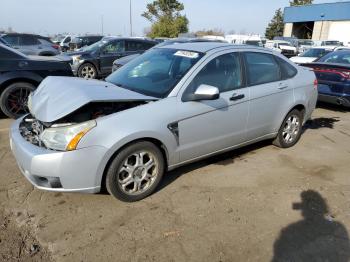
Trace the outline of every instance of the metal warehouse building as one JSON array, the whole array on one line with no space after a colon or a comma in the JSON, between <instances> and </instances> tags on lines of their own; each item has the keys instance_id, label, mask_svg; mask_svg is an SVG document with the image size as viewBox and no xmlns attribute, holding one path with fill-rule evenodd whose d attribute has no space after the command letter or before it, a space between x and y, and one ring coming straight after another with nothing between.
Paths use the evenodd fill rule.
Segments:
<instances>
[{"instance_id":1,"label":"metal warehouse building","mask_svg":"<svg viewBox=\"0 0 350 262\"><path fill-rule=\"evenodd\" d=\"M289 37L293 36L302 39L307 39L312 38L312 40L338 40L346 44L350 44L350 2L335 2L337 3L315 4L303 6L286 7L284 11L284 24L285 22L284 36Z\"/></svg>"}]
</instances>

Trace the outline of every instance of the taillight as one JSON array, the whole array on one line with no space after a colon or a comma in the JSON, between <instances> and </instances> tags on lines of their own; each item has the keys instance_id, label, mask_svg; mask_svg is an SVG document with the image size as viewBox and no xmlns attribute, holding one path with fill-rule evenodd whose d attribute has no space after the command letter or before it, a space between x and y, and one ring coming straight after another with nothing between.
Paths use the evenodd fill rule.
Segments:
<instances>
[{"instance_id":1,"label":"taillight","mask_svg":"<svg viewBox=\"0 0 350 262\"><path fill-rule=\"evenodd\" d=\"M315 73L316 72L323 73L332 73L340 75L341 77L346 79L350 79L350 71L342 69L330 69L318 68L314 68Z\"/></svg>"},{"instance_id":2,"label":"taillight","mask_svg":"<svg viewBox=\"0 0 350 262\"><path fill-rule=\"evenodd\" d=\"M54 47L52 48L59 49L59 45L55 44L51 46Z\"/></svg>"},{"instance_id":3,"label":"taillight","mask_svg":"<svg viewBox=\"0 0 350 262\"><path fill-rule=\"evenodd\" d=\"M319 80L315 79L313 85L315 90L316 88L317 90L318 85L318 81Z\"/></svg>"}]
</instances>

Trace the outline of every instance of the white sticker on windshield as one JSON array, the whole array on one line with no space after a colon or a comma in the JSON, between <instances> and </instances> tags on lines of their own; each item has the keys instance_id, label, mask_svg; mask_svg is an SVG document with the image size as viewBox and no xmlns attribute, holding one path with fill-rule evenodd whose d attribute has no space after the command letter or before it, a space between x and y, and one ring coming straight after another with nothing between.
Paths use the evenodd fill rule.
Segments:
<instances>
[{"instance_id":1,"label":"white sticker on windshield","mask_svg":"<svg viewBox=\"0 0 350 262\"><path fill-rule=\"evenodd\" d=\"M176 56L180 56L189 58L193 59L198 58L199 54L195 52L187 51L179 50L181 51L177 51L174 55Z\"/></svg>"}]
</instances>

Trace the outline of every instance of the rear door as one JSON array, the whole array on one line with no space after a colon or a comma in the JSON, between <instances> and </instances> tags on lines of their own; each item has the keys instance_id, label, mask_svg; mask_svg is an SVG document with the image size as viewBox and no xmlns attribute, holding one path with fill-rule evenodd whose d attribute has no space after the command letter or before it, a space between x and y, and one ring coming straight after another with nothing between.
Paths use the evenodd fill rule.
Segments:
<instances>
[{"instance_id":1,"label":"rear door","mask_svg":"<svg viewBox=\"0 0 350 262\"><path fill-rule=\"evenodd\" d=\"M123 40L113 40L111 41L101 48L99 60L100 60L100 69L102 74L105 75L110 74L112 71L112 66L114 61L124 56L125 56L125 41Z\"/></svg>"},{"instance_id":2,"label":"rear door","mask_svg":"<svg viewBox=\"0 0 350 262\"><path fill-rule=\"evenodd\" d=\"M126 55L138 54L142 53L146 50L148 49L143 41L131 40L126 40L125 43L126 43L125 46Z\"/></svg>"},{"instance_id":3,"label":"rear door","mask_svg":"<svg viewBox=\"0 0 350 262\"><path fill-rule=\"evenodd\" d=\"M250 90L250 95L249 116L247 128L247 136L248 140L253 140L260 137L271 134L277 131L286 111L286 109L294 99L293 92L293 86L290 80L283 77L283 73L276 57L270 53L260 52L245 52L243 53L245 64L247 79Z\"/></svg>"}]
</instances>

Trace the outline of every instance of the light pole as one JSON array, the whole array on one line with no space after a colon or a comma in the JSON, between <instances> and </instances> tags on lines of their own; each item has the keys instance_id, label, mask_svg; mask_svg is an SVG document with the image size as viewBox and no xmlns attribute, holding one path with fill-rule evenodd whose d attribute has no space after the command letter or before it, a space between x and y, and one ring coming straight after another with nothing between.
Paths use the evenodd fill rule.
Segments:
<instances>
[{"instance_id":1,"label":"light pole","mask_svg":"<svg viewBox=\"0 0 350 262\"><path fill-rule=\"evenodd\" d=\"M132 20L132 4L131 0L130 1L130 34L131 38L133 35Z\"/></svg>"},{"instance_id":2,"label":"light pole","mask_svg":"<svg viewBox=\"0 0 350 262\"><path fill-rule=\"evenodd\" d=\"M101 25L102 37L104 34L104 18L102 14L101 16Z\"/></svg>"}]
</instances>

